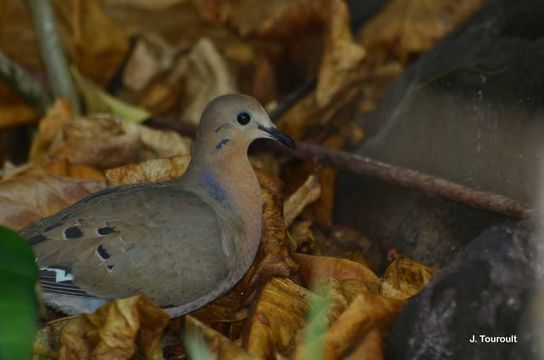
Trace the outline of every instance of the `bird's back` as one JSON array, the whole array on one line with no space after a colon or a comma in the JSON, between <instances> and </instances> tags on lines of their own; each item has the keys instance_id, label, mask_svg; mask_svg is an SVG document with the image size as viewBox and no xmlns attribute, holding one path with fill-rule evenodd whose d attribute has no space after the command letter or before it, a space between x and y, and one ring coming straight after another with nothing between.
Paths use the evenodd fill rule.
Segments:
<instances>
[{"instance_id":1,"label":"bird's back","mask_svg":"<svg viewBox=\"0 0 544 360\"><path fill-rule=\"evenodd\" d=\"M53 216L30 225L21 231L22 235L29 239L36 253L39 266L45 269L41 271L43 288L46 292L67 295L83 295L109 299L144 293L161 306L189 304L196 308L200 300L217 297L223 282L228 281L231 260L226 254L233 250L226 248L234 241L233 237L244 235L230 233L227 222L236 223L236 219L227 219L197 195L171 183L142 186L138 185L105 190L82 200Z\"/></svg>"}]
</instances>

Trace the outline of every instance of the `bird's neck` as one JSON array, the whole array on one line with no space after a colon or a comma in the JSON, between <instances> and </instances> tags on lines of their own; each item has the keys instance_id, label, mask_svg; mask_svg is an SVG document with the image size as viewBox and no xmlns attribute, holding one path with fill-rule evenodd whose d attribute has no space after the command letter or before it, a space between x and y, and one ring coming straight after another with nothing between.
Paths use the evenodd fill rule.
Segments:
<instances>
[{"instance_id":1,"label":"bird's neck","mask_svg":"<svg viewBox=\"0 0 544 360\"><path fill-rule=\"evenodd\" d=\"M201 188L212 201L216 202L217 206L228 207L242 218L247 235L245 240L249 243L242 245L250 252L256 251L261 234L262 222L262 210L263 202L260 187L256 176L247 156L247 152L242 149L227 149L218 156L213 156L195 153L187 172L187 176L191 178L191 181L198 182Z\"/></svg>"}]
</instances>

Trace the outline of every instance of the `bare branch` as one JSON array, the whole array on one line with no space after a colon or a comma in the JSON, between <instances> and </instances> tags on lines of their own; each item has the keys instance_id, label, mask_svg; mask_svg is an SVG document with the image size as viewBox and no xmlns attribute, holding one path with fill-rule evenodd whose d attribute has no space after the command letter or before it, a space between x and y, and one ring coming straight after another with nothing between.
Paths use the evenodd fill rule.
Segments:
<instances>
[{"instance_id":1,"label":"bare branch","mask_svg":"<svg viewBox=\"0 0 544 360\"><path fill-rule=\"evenodd\" d=\"M416 171L387 164L372 160L368 158L348 153L343 151L333 150L323 146L304 143L297 143L297 149L294 153L295 157L302 159L309 160L330 165L338 169L345 170L358 174L383 180L389 183L420 191L431 197L436 197L452 201L476 208L496 213L517 219L529 217L532 211L522 203L504 196L488 192L478 190L443 179Z\"/></svg>"}]
</instances>

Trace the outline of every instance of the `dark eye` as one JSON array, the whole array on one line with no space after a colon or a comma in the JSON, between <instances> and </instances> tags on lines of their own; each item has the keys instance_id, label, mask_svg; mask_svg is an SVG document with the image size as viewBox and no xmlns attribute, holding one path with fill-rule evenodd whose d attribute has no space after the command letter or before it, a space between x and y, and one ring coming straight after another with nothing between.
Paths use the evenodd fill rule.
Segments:
<instances>
[{"instance_id":1,"label":"dark eye","mask_svg":"<svg viewBox=\"0 0 544 360\"><path fill-rule=\"evenodd\" d=\"M250 122L251 118L251 116L246 112L242 112L237 115L237 119L238 123L242 125L246 125Z\"/></svg>"}]
</instances>

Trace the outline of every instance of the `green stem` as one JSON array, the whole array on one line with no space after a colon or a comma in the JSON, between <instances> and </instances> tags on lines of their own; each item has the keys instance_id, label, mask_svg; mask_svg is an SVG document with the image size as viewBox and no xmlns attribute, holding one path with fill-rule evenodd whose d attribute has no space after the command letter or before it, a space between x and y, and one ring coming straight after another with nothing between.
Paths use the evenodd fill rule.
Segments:
<instances>
[{"instance_id":1,"label":"green stem","mask_svg":"<svg viewBox=\"0 0 544 360\"><path fill-rule=\"evenodd\" d=\"M46 69L48 79L51 85L52 91L55 97L67 97L72 103L76 112L80 113L80 104L79 97L71 77L68 64L64 52L57 27L53 10L49 0L26 0L27 4L30 8L32 15L34 27L41 53Z\"/></svg>"}]
</instances>

